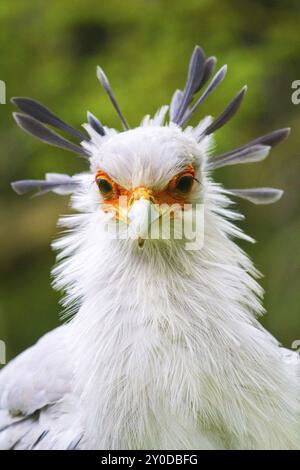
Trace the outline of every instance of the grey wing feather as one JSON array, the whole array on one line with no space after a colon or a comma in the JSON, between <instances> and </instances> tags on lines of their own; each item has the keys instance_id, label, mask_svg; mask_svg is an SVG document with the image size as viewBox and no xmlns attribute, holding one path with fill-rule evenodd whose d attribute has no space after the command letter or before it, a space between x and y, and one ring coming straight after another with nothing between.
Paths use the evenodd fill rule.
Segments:
<instances>
[{"instance_id":1,"label":"grey wing feather","mask_svg":"<svg viewBox=\"0 0 300 470\"><path fill-rule=\"evenodd\" d=\"M81 423L80 404L80 398L74 395L73 388L73 374L70 358L64 345L69 326L65 325L49 333L43 337L33 346L12 360L0 373L0 449L66 449L73 444L82 440L83 430Z\"/></svg>"}]
</instances>

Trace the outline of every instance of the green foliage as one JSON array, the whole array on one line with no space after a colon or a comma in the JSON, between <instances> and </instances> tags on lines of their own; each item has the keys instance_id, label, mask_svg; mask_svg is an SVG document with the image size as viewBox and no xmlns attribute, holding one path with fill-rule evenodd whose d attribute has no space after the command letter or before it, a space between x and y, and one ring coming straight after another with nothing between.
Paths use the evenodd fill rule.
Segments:
<instances>
[{"instance_id":1,"label":"green foliage","mask_svg":"<svg viewBox=\"0 0 300 470\"><path fill-rule=\"evenodd\" d=\"M79 126L85 119L85 113L88 109L110 126L119 126L118 119L95 78L96 65L100 64L108 74L128 121L137 126L144 114L153 113L161 105L169 102L172 92L184 83L188 59L195 44L200 44L209 55L217 55L219 67L226 62L229 67L227 78L194 118L194 123L207 113L217 115L246 82L250 88L239 116L217 134L217 148L221 151L240 144L277 127L291 126L293 130L289 140L274 150L269 160L257 165L219 170L214 177L228 186L245 187L256 185L271 185L283 188L286 192L281 202L272 207L254 207L246 203L239 203L239 207L247 217L241 227L260 242L253 246L244 246L265 276L267 317L262 321L287 346L300 337L300 292L299 288L300 260L299 240L300 234L300 161L298 149L300 142L300 108L291 103L291 82L300 78L300 9L298 0L274 1L180 0L111 0L107 2L92 0L62 0L55 2L32 0L11 2L3 0L0 5L0 79L6 82L8 96L29 96L40 100L74 125ZM9 187L10 180L32 177L41 178L46 171L63 171L71 174L84 168L84 162L67 152L45 146L18 130L11 117L12 106L8 103L0 106L1 119L0 226L1 253L0 318L0 338L6 340L9 359L46 331L57 324L60 310L57 293L50 289L50 269L55 259L48 245L56 234L55 224L58 214L67 211L67 201L49 194L42 199L18 198Z\"/></svg>"}]
</instances>

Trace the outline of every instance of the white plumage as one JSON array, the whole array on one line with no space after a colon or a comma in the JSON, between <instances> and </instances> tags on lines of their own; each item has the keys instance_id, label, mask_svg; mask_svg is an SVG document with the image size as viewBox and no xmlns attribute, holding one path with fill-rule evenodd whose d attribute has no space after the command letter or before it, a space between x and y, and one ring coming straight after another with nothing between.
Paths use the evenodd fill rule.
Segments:
<instances>
[{"instance_id":1,"label":"white plumage","mask_svg":"<svg viewBox=\"0 0 300 470\"><path fill-rule=\"evenodd\" d=\"M74 315L68 323L44 336L39 342L12 361L0 374L0 448L31 449L285 449L299 449L300 425L300 362L297 354L283 348L256 320L264 311L260 301L262 290L256 281L258 274L246 254L238 246L232 238L252 240L232 223L241 216L231 209L230 192L212 181L210 170L229 160L243 161L240 149L219 157L212 157L211 118L206 118L195 128L183 127L193 95L205 82L203 70L212 67L212 59L205 59L200 48L196 48L192 57L186 89L176 93L171 106L171 123L165 124L167 107L163 107L152 120L146 116L140 127L120 133L104 127L90 115L85 128L91 139L85 136L82 147L90 162L89 172L71 177L51 175L45 181L13 183L18 193L37 187L42 191L72 192L72 205L78 213L61 219L60 224L67 229L54 245L58 253L58 265L54 268L55 287L66 290L65 305ZM95 181L95 174L101 170L128 193L136 188L143 188L159 195L179 173L190 167L194 168L196 180L188 194L187 202L204 204L204 243L201 250L187 251L184 239L145 240L142 250L135 239L117 239L110 237L105 229L115 218L115 210L104 211L105 200ZM62 128L62 124L36 112L42 108L26 106L30 103L16 98L15 103L27 114L16 116L20 125L35 135L41 132L41 122ZM264 158L269 148L285 136L284 130L253 141L245 152L245 162ZM275 190L266 189L236 193L255 202L271 202L281 195ZM140 196L133 204L135 221L150 208ZM192 85L199 73L201 79ZM110 87L106 78L103 85Z\"/></svg>"}]
</instances>

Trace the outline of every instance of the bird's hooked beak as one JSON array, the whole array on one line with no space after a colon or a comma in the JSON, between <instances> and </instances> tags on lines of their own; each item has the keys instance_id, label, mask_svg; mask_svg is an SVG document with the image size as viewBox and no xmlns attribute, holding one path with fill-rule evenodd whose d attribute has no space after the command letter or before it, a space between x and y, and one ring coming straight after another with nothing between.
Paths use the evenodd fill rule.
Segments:
<instances>
[{"instance_id":1,"label":"bird's hooked beak","mask_svg":"<svg viewBox=\"0 0 300 470\"><path fill-rule=\"evenodd\" d=\"M144 187L140 187L135 189L132 193L129 201L127 218L128 216L129 227L130 233L132 237L137 239L140 247L143 247L145 239L149 237L150 228L152 223L160 217L159 206L155 202L153 192L149 189Z\"/></svg>"}]
</instances>

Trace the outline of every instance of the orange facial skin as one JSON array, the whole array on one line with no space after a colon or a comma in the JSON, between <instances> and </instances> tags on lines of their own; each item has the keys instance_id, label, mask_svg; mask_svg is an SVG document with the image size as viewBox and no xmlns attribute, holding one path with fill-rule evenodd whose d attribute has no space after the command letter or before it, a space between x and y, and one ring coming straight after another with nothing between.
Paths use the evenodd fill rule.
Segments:
<instances>
[{"instance_id":1,"label":"orange facial skin","mask_svg":"<svg viewBox=\"0 0 300 470\"><path fill-rule=\"evenodd\" d=\"M192 189L187 193L182 193L176 189L176 185L179 179L183 176L192 176L195 180L195 171L192 165L189 165L187 168L172 178L169 183L167 187L163 190L155 193L154 197L156 203L160 205L162 204L166 204L170 205L174 204L178 204L182 206L187 203L187 199Z\"/></svg>"},{"instance_id":2,"label":"orange facial skin","mask_svg":"<svg viewBox=\"0 0 300 470\"><path fill-rule=\"evenodd\" d=\"M101 192L101 185L98 185L104 201L103 208L106 213L114 208L117 214L120 196L126 197L128 206L130 206L131 202L145 196L145 199L150 199L155 204L159 205L166 204L170 205L174 204L178 204L183 207L187 202L187 200L192 188L187 192L182 192L176 187L180 179L184 176L191 176L195 181L195 171L192 165L189 166L171 179L166 187L160 191L154 191L145 187L140 187L129 190L126 189L117 184L111 177L101 170L97 171L95 179L97 184L103 180L109 184L111 188L111 192Z\"/></svg>"}]
</instances>

